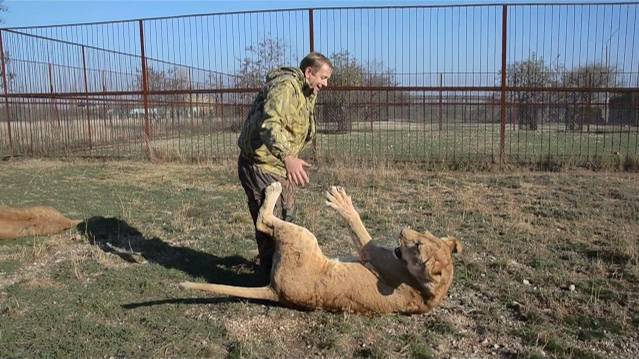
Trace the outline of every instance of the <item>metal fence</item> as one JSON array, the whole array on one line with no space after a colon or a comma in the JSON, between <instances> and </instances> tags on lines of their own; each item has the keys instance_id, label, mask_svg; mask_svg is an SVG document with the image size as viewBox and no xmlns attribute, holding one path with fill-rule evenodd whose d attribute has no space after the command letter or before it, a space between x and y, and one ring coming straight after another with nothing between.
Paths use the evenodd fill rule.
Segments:
<instances>
[{"instance_id":1,"label":"metal fence","mask_svg":"<svg viewBox=\"0 0 639 359\"><path fill-rule=\"evenodd\" d=\"M295 66L308 51L320 51L332 59L336 68L328 88L320 94L316 111L319 133L314 147L316 156L427 161L533 162L549 159L578 162L601 158L639 155L639 50L638 3L609 3L601 4L543 4L373 7L300 9L210 14L99 23L0 29L3 107L0 111L0 156L100 156L118 158L144 157L185 160L210 160L236 157L238 131L267 70L279 65Z\"/></svg>"}]
</instances>

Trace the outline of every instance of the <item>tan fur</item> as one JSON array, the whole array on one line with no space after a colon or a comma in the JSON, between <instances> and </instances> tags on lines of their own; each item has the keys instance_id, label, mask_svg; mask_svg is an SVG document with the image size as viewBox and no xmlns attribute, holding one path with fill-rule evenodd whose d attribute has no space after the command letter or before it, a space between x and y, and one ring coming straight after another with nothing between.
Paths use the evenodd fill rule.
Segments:
<instances>
[{"instance_id":1,"label":"tan fur","mask_svg":"<svg viewBox=\"0 0 639 359\"><path fill-rule=\"evenodd\" d=\"M46 207L12 208L4 207L0 207L0 239L13 239L21 237L43 235L48 235L58 233L77 225L82 221L68 219L54 208Z\"/></svg>"},{"instance_id":2,"label":"tan fur","mask_svg":"<svg viewBox=\"0 0 639 359\"><path fill-rule=\"evenodd\" d=\"M392 250L374 245L349 197L342 188L333 187L326 193L327 205L334 209L345 219L351 230L353 240L358 250L359 258L352 262L341 262L323 255L313 234L303 227L281 220L273 215L274 204L281 192L281 184L275 183L266 188L266 199L260 211L257 223L257 229L273 236L276 242L276 248L269 286L259 288L237 287L214 284L185 282L180 284L183 288L200 290L238 297L276 301L288 306L336 311L371 313L422 313L430 311L443 300L453 280L452 253L461 251L461 245L457 239L439 239L429 232L421 233L408 229L401 230L400 239L401 259L397 258Z\"/></svg>"}]
</instances>

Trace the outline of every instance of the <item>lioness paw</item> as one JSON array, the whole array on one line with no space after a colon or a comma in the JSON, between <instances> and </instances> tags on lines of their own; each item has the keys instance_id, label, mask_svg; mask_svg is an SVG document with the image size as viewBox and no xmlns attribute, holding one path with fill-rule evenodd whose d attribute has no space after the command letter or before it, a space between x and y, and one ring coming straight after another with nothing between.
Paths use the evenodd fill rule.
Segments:
<instances>
[{"instance_id":1,"label":"lioness paw","mask_svg":"<svg viewBox=\"0 0 639 359\"><path fill-rule=\"evenodd\" d=\"M325 192L326 201L326 205L334 209L343 216L347 216L352 215L355 210L352 204L351 198L348 196L343 188L339 186L331 186L328 191Z\"/></svg>"}]
</instances>

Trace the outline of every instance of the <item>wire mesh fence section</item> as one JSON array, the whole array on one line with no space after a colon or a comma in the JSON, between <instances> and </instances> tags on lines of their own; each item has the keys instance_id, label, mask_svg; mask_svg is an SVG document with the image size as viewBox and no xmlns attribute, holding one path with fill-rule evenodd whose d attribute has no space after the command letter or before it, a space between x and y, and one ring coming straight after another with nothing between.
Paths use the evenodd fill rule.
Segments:
<instances>
[{"instance_id":1,"label":"wire mesh fence section","mask_svg":"<svg viewBox=\"0 0 639 359\"><path fill-rule=\"evenodd\" d=\"M544 158L581 162L597 157L639 156L639 76L637 3L588 4L413 6L299 9L197 15L98 23L1 29L3 103L0 112L0 151L1 155L138 157L192 160L232 158L237 155L236 141L243 121L268 70L280 66L297 66L303 55L314 49L330 57L335 68L328 88L320 94L316 111L319 133L314 146L319 156L428 161L492 161L534 162Z\"/></svg>"}]
</instances>

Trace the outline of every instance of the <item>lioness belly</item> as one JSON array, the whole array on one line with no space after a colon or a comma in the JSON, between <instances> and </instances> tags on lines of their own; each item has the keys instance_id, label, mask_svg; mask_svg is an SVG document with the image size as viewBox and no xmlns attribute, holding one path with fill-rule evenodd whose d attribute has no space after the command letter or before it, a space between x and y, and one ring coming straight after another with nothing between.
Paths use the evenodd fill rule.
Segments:
<instances>
[{"instance_id":1,"label":"lioness belly","mask_svg":"<svg viewBox=\"0 0 639 359\"><path fill-rule=\"evenodd\" d=\"M300 307L311 308L319 308L331 311L364 312L375 312L386 313L396 311L398 303L397 295L392 288L388 288L375 274L359 262L347 263L342 263L335 261L330 261L322 271L317 271L307 268L299 268L294 272L283 275L276 273L274 278L275 288L282 300Z\"/></svg>"}]
</instances>

